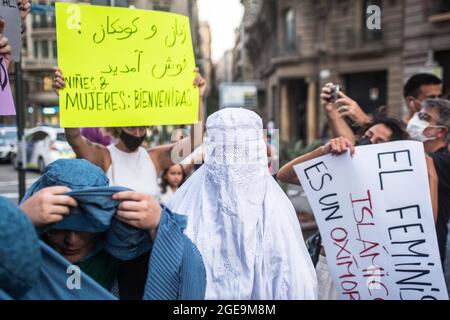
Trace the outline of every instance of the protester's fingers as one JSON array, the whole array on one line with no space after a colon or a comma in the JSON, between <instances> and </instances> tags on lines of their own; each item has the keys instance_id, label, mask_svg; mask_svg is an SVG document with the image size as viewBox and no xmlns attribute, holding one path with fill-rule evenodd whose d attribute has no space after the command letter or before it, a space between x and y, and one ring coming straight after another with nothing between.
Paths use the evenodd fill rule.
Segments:
<instances>
[{"instance_id":1,"label":"protester's fingers","mask_svg":"<svg viewBox=\"0 0 450 320\"><path fill-rule=\"evenodd\" d=\"M143 204L139 201L123 201L119 204L118 208L119 210L128 211L135 211L133 212L139 211L143 209Z\"/></svg>"},{"instance_id":2,"label":"protester's fingers","mask_svg":"<svg viewBox=\"0 0 450 320\"><path fill-rule=\"evenodd\" d=\"M63 75L58 72L56 73L55 74L54 78L55 82L57 80L63 82L65 81Z\"/></svg>"},{"instance_id":3,"label":"protester's fingers","mask_svg":"<svg viewBox=\"0 0 450 320\"><path fill-rule=\"evenodd\" d=\"M54 77L57 78L64 80L64 76L63 75L62 70L57 67L54 67Z\"/></svg>"},{"instance_id":4,"label":"protester's fingers","mask_svg":"<svg viewBox=\"0 0 450 320\"><path fill-rule=\"evenodd\" d=\"M59 72L61 75L62 73L61 69L57 66L53 66L53 68L52 68L56 74L56 72Z\"/></svg>"},{"instance_id":5,"label":"protester's fingers","mask_svg":"<svg viewBox=\"0 0 450 320\"><path fill-rule=\"evenodd\" d=\"M345 98L342 98L338 99L334 102L337 104L341 106L345 106L344 105L348 106L352 103L351 102L349 99Z\"/></svg>"},{"instance_id":6,"label":"protester's fingers","mask_svg":"<svg viewBox=\"0 0 450 320\"><path fill-rule=\"evenodd\" d=\"M348 139L344 137L341 137L340 139L342 150L342 152L346 152L344 151L350 150L351 155L353 155L355 150L354 147L353 143Z\"/></svg>"},{"instance_id":7,"label":"protester's fingers","mask_svg":"<svg viewBox=\"0 0 450 320\"><path fill-rule=\"evenodd\" d=\"M7 37L1 36L0 37L0 48L6 47L9 43L9 39Z\"/></svg>"},{"instance_id":8,"label":"protester's fingers","mask_svg":"<svg viewBox=\"0 0 450 320\"><path fill-rule=\"evenodd\" d=\"M347 148L345 141L345 139L343 138L339 138L338 141L338 150L339 148L338 154L342 154L342 153L346 152Z\"/></svg>"},{"instance_id":9,"label":"protester's fingers","mask_svg":"<svg viewBox=\"0 0 450 320\"><path fill-rule=\"evenodd\" d=\"M54 204L67 206L72 207L77 207L78 205L75 199L69 196L65 195L54 195L52 200Z\"/></svg>"},{"instance_id":10,"label":"protester's fingers","mask_svg":"<svg viewBox=\"0 0 450 320\"><path fill-rule=\"evenodd\" d=\"M2 48L0 48L0 54L4 55L11 54L12 49L10 45L8 45Z\"/></svg>"},{"instance_id":11,"label":"protester's fingers","mask_svg":"<svg viewBox=\"0 0 450 320\"><path fill-rule=\"evenodd\" d=\"M349 146L345 138L341 139L340 140L340 145L341 151L342 153L347 151L349 148Z\"/></svg>"},{"instance_id":12,"label":"protester's fingers","mask_svg":"<svg viewBox=\"0 0 450 320\"><path fill-rule=\"evenodd\" d=\"M65 82L63 80L59 79L55 79L53 83L53 87L60 89L61 89L65 87Z\"/></svg>"},{"instance_id":13,"label":"protester's fingers","mask_svg":"<svg viewBox=\"0 0 450 320\"><path fill-rule=\"evenodd\" d=\"M345 112L343 112L339 113L339 117L342 118L347 118L345 117L352 118L353 118L353 116L351 112L349 111Z\"/></svg>"},{"instance_id":14,"label":"protester's fingers","mask_svg":"<svg viewBox=\"0 0 450 320\"><path fill-rule=\"evenodd\" d=\"M58 214L52 214L48 216L47 216L45 220L45 224L51 224L59 222L63 220L65 216L66 215Z\"/></svg>"},{"instance_id":15,"label":"protester's fingers","mask_svg":"<svg viewBox=\"0 0 450 320\"><path fill-rule=\"evenodd\" d=\"M58 77L54 79L54 83L60 86L66 85L65 84L65 83L64 79L60 78L59 79Z\"/></svg>"},{"instance_id":16,"label":"protester's fingers","mask_svg":"<svg viewBox=\"0 0 450 320\"><path fill-rule=\"evenodd\" d=\"M49 211L51 215L61 215L65 216L69 214L70 212L70 208L66 206L58 205L53 205L49 207Z\"/></svg>"},{"instance_id":17,"label":"protester's fingers","mask_svg":"<svg viewBox=\"0 0 450 320\"><path fill-rule=\"evenodd\" d=\"M335 153L337 154L341 154L343 151L342 147L342 143L341 139L337 139L335 146L336 146Z\"/></svg>"},{"instance_id":18,"label":"protester's fingers","mask_svg":"<svg viewBox=\"0 0 450 320\"><path fill-rule=\"evenodd\" d=\"M64 80L64 78L62 74L58 71L56 71L55 74L54 78L57 79Z\"/></svg>"},{"instance_id":19,"label":"protester's fingers","mask_svg":"<svg viewBox=\"0 0 450 320\"><path fill-rule=\"evenodd\" d=\"M323 92L320 96L321 99L326 101L330 99L331 97L331 95L324 93Z\"/></svg>"},{"instance_id":20,"label":"protester's fingers","mask_svg":"<svg viewBox=\"0 0 450 320\"><path fill-rule=\"evenodd\" d=\"M346 95L340 90L336 93L342 98L348 99L350 98Z\"/></svg>"},{"instance_id":21,"label":"protester's fingers","mask_svg":"<svg viewBox=\"0 0 450 320\"><path fill-rule=\"evenodd\" d=\"M194 85L197 87L201 87L206 84L206 80L199 74L197 74L196 78L194 80Z\"/></svg>"},{"instance_id":22,"label":"protester's fingers","mask_svg":"<svg viewBox=\"0 0 450 320\"><path fill-rule=\"evenodd\" d=\"M353 157L355 153L355 148L354 144L349 141L348 142L349 144L348 145L350 149L350 153L351 157Z\"/></svg>"},{"instance_id":23,"label":"protester's fingers","mask_svg":"<svg viewBox=\"0 0 450 320\"><path fill-rule=\"evenodd\" d=\"M338 114L339 112L342 116L343 113L347 113L351 110L350 109L348 105L342 105L337 108Z\"/></svg>"},{"instance_id":24,"label":"protester's fingers","mask_svg":"<svg viewBox=\"0 0 450 320\"><path fill-rule=\"evenodd\" d=\"M117 210L116 215L116 217L120 220L124 222L132 221L136 221L140 220L140 217L138 213L134 211Z\"/></svg>"},{"instance_id":25,"label":"protester's fingers","mask_svg":"<svg viewBox=\"0 0 450 320\"><path fill-rule=\"evenodd\" d=\"M326 83L324 87L331 87L335 85L331 82L327 82L329 83Z\"/></svg>"},{"instance_id":26,"label":"protester's fingers","mask_svg":"<svg viewBox=\"0 0 450 320\"><path fill-rule=\"evenodd\" d=\"M51 186L53 187L48 187L41 190L44 190L53 194L63 194L71 191L71 189L65 186Z\"/></svg>"},{"instance_id":27,"label":"protester's fingers","mask_svg":"<svg viewBox=\"0 0 450 320\"><path fill-rule=\"evenodd\" d=\"M333 140L330 140L330 152L333 154L337 153L337 147L338 149L337 144L335 139L331 139Z\"/></svg>"},{"instance_id":28,"label":"protester's fingers","mask_svg":"<svg viewBox=\"0 0 450 320\"><path fill-rule=\"evenodd\" d=\"M135 191L124 191L116 193L111 197L115 200L127 200L140 201L144 199L145 195L137 192Z\"/></svg>"},{"instance_id":29,"label":"protester's fingers","mask_svg":"<svg viewBox=\"0 0 450 320\"><path fill-rule=\"evenodd\" d=\"M326 93L330 94L332 91L333 90L329 87L323 87L321 91L322 93Z\"/></svg>"}]
</instances>

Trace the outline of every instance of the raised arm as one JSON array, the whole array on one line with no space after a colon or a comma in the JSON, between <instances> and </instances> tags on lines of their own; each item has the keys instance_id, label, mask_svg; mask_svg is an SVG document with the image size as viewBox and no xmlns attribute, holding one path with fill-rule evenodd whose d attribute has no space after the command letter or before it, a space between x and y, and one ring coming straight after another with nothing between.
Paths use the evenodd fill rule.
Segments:
<instances>
[{"instance_id":1,"label":"raised arm","mask_svg":"<svg viewBox=\"0 0 450 320\"><path fill-rule=\"evenodd\" d=\"M281 181L287 183L299 185L301 184L295 172L294 167L296 165L316 158L330 153L336 155L342 154L350 150L352 156L355 150L354 145L350 140L344 137L338 137L330 140L326 145L319 147L314 150L295 159L286 164L281 168L277 174L277 178Z\"/></svg>"},{"instance_id":2,"label":"raised arm","mask_svg":"<svg viewBox=\"0 0 450 320\"><path fill-rule=\"evenodd\" d=\"M74 151L79 158L85 159L96 165L100 167L105 171L107 170L109 165L108 161L109 157L109 153L106 147L102 145L94 143L90 141L82 136L79 128L65 128L65 135L67 140ZM61 70L57 66L54 69L53 87L57 95L59 95L59 90L63 89L65 85L64 77Z\"/></svg>"},{"instance_id":3,"label":"raised arm","mask_svg":"<svg viewBox=\"0 0 450 320\"><path fill-rule=\"evenodd\" d=\"M325 112L329 124L332 130L334 137L345 137L354 143L356 139L354 133L345 121L343 117L351 117L358 125L362 126L371 121L370 117L364 113L356 102L348 97L340 91L338 92L339 98L334 103L330 102L331 94L331 89L332 83L327 83L322 89L320 97L321 97L321 105Z\"/></svg>"},{"instance_id":4,"label":"raised arm","mask_svg":"<svg viewBox=\"0 0 450 320\"><path fill-rule=\"evenodd\" d=\"M206 80L200 75L198 69L195 70L196 76L193 85L199 88L199 107L198 122L191 126L190 136L183 139L178 142L170 144L155 147L150 150L150 154L157 170L158 175L166 168L176 163L178 163L191 154L198 146L202 144L204 128L204 95L206 90L207 84Z\"/></svg>"}]
</instances>

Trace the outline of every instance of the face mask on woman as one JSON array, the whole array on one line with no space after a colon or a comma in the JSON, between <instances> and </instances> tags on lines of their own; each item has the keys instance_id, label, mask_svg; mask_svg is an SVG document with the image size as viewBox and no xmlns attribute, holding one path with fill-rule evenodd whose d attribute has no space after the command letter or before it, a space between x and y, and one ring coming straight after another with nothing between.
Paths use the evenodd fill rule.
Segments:
<instances>
[{"instance_id":1,"label":"face mask on woman","mask_svg":"<svg viewBox=\"0 0 450 320\"><path fill-rule=\"evenodd\" d=\"M355 142L355 146L358 146L371 145L372 143L370 139L371 138L366 137L362 137L360 138Z\"/></svg>"},{"instance_id":2,"label":"face mask on woman","mask_svg":"<svg viewBox=\"0 0 450 320\"><path fill-rule=\"evenodd\" d=\"M123 129L120 134L120 138L123 142L127 148L128 150L133 151L137 150L144 140L146 136L146 134L142 135L144 136L138 137L126 133Z\"/></svg>"}]
</instances>

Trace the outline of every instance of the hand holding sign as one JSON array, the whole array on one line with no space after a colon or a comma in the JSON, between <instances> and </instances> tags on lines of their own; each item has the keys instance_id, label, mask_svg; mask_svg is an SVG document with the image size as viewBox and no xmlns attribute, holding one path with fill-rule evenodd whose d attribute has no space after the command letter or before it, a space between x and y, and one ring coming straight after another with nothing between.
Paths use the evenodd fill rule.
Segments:
<instances>
[{"instance_id":1,"label":"hand holding sign","mask_svg":"<svg viewBox=\"0 0 450 320\"><path fill-rule=\"evenodd\" d=\"M11 60L11 47L7 38L3 36L4 26L5 28L5 22L0 18L0 115L15 115L15 109L9 82L8 69L9 64Z\"/></svg>"},{"instance_id":2,"label":"hand holding sign","mask_svg":"<svg viewBox=\"0 0 450 320\"><path fill-rule=\"evenodd\" d=\"M347 152L347 150L350 150L350 154L353 156L355 152L355 149L353 143L348 139L344 137L340 137L332 139L327 143L327 144L321 147L322 150L322 154L325 155L330 153L333 155L339 155Z\"/></svg>"},{"instance_id":3,"label":"hand holding sign","mask_svg":"<svg viewBox=\"0 0 450 320\"><path fill-rule=\"evenodd\" d=\"M201 75L199 71L199 68L197 68L193 71L196 73L196 76L194 80L194 86L199 88L199 94L200 98L203 98L206 91L207 86L207 82L206 81Z\"/></svg>"},{"instance_id":4,"label":"hand holding sign","mask_svg":"<svg viewBox=\"0 0 450 320\"><path fill-rule=\"evenodd\" d=\"M58 67L54 67L54 75L53 79L52 86L55 91L55 92L59 97L59 90L60 90L64 89L65 85L65 82L64 77L62 73L62 70Z\"/></svg>"},{"instance_id":5,"label":"hand holding sign","mask_svg":"<svg viewBox=\"0 0 450 320\"><path fill-rule=\"evenodd\" d=\"M7 38L3 35L5 24L5 23L1 18L0 20L0 55L2 55L5 61L6 67L8 67L9 63L11 60L11 47Z\"/></svg>"},{"instance_id":6,"label":"hand holding sign","mask_svg":"<svg viewBox=\"0 0 450 320\"><path fill-rule=\"evenodd\" d=\"M12 57L16 62L20 61L21 51L22 46L21 43L21 20L19 11L18 6L16 0L7 0L5 1L0 1L0 18L4 20L5 23L4 28L1 33L4 36L8 38L9 45L12 47Z\"/></svg>"},{"instance_id":7,"label":"hand holding sign","mask_svg":"<svg viewBox=\"0 0 450 320\"><path fill-rule=\"evenodd\" d=\"M364 299L400 299L405 300L448 299L438 248L430 193L427 186L428 182L436 174L427 170L424 154L423 144L413 141L399 141L359 147L352 159L347 155L332 158L329 154L296 165L294 168L307 196L319 228L333 280L341 299L355 300ZM342 141L334 141L334 147L336 151L342 150Z\"/></svg>"},{"instance_id":8,"label":"hand holding sign","mask_svg":"<svg viewBox=\"0 0 450 320\"><path fill-rule=\"evenodd\" d=\"M67 3L57 3L56 8L58 47L58 65L64 72L64 79L59 69L54 80L54 88L59 90L61 127L110 127L189 124L196 123L198 118L199 96L204 95L206 83L203 78L196 79L192 71L196 67L188 17L166 12L109 7L89 6Z\"/></svg>"},{"instance_id":9,"label":"hand holding sign","mask_svg":"<svg viewBox=\"0 0 450 320\"><path fill-rule=\"evenodd\" d=\"M31 5L29 1L30 0L18 0L17 2L20 13L21 19L23 24L31 9Z\"/></svg>"}]
</instances>

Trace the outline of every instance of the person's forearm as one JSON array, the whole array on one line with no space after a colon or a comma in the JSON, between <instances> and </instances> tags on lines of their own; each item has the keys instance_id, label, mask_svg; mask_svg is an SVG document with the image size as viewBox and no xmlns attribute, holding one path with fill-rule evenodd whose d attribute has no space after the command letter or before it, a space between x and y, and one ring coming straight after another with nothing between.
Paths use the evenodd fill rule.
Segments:
<instances>
[{"instance_id":1,"label":"person's forearm","mask_svg":"<svg viewBox=\"0 0 450 320\"><path fill-rule=\"evenodd\" d=\"M200 96L199 101L199 109L198 122L195 124L191 126L191 134L190 138L191 148L191 152L193 152L198 146L202 144L204 128L204 98Z\"/></svg>"},{"instance_id":2,"label":"person's forearm","mask_svg":"<svg viewBox=\"0 0 450 320\"><path fill-rule=\"evenodd\" d=\"M433 215L434 220L435 224L437 223L438 213L438 182L437 178L430 178L429 181L430 193L432 205Z\"/></svg>"},{"instance_id":3,"label":"person's forearm","mask_svg":"<svg viewBox=\"0 0 450 320\"><path fill-rule=\"evenodd\" d=\"M82 156L79 154L81 145L83 142L83 138L81 135L80 129L78 128L65 128L65 135L66 139L74 151L77 155L78 156Z\"/></svg>"},{"instance_id":4,"label":"person's forearm","mask_svg":"<svg viewBox=\"0 0 450 320\"><path fill-rule=\"evenodd\" d=\"M347 124L343 118L339 116L338 112L335 110L327 112L326 111L326 116L329 124L333 133L334 137L344 137L348 139L352 142L355 143L356 139L354 134L350 127Z\"/></svg>"},{"instance_id":5,"label":"person's forearm","mask_svg":"<svg viewBox=\"0 0 450 320\"><path fill-rule=\"evenodd\" d=\"M302 183L298 179L294 169L294 166L307 161L324 155L323 146L316 149L291 161L283 166L277 174L277 177L280 181L288 183L300 185Z\"/></svg>"}]
</instances>

